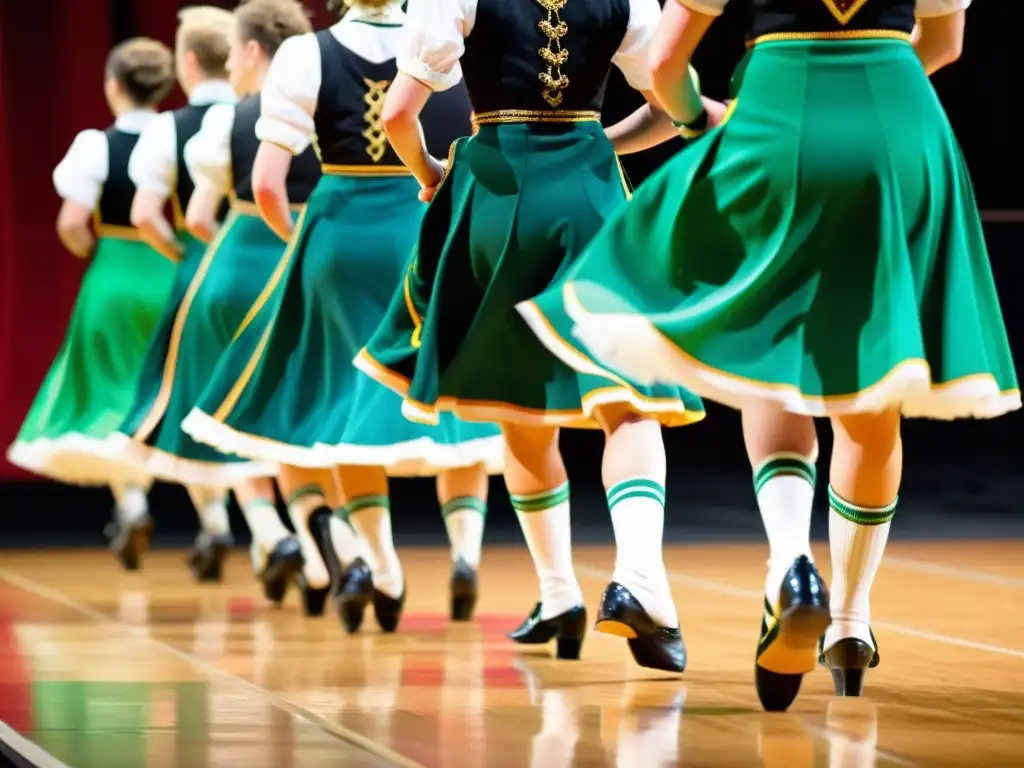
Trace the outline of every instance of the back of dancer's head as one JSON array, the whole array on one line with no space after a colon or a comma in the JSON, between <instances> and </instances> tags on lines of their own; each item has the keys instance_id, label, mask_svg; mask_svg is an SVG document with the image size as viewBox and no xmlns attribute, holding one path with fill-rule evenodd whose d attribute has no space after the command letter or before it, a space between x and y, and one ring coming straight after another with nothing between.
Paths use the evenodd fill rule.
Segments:
<instances>
[{"instance_id":1,"label":"back of dancer's head","mask_svg":"<svg viewBox=\"0 0 1024 768\"><path fill-rule=\"evenodd\" d=\"M235 23L232 12L212 6L191 6L180 11L175 54L179 79L186 90L205 79L223 80L227 78L226 65L230 50L230 42Z\"/></svg>"},{"instance_id":2,"label":"back of dancer's head","mask_svg":"<svg viewBox=\"0 0 1024 768\"><path fill-rule=\"evenodd\" d=\"M343 13L350 8L358 8L371 11L381 11L390 6L401 6L401 0L327 0L327 7L329 11Z\"/></svg>"},{"instance_id":3,"label":"back of dancer's head","mask_svg":"<svg viewBox=\"0 0 1024 768\"><path fill-rule=\"evenodd\" d=\"M115 81L122 95L138 107L156 107L169 93L174 83L173 55L169 48L159 41L143 37L126 40L115 47L109 53L106 64L106 78Z\"/></svg>"},{"instance_id":4,"label":"back of dancer's head","mask_svg":"<svg viewBox=\"0 0 1024 768\"><path fill-rule=\"evenodd\" d=\"M290 37L311 32L312 27L307 10L299 0L244 0L235 11L237 40L243 44L252 41L256 42L267 57L272 58L284 40Z\"/></svg>"}]
</instances>

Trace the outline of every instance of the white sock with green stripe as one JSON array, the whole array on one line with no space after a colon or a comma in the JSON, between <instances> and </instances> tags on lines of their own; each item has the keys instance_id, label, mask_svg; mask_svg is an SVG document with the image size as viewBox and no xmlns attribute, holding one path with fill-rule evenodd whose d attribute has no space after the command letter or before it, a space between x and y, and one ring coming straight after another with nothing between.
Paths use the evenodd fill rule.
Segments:
<instances>
[{"instance_id":1,"label":"white sock with green stripe","mask_svg":"<svg viewBox=\"0 0 1024 768\"><path fill-rule=\"evenodd\" d=\"M330 585L330 575L319 549L310 531L309 520L315 511L325 506L325 499L322 488L318 485L307 485L296 489L289 497L287 501L288 514L292 522L304 561L303 574L309 587L321 589Z\"/></svg>"},{"instance_id":2,"label":"white sock with green stripe","mask_svg":"<svg viewBox=\"0 0 1024 768\"><path fill-rule=\"evenodd\" d=\"M830 587L832 622L825 635L825 649L829 648L841 639L856 638L874 647L870 631L870 591L881 562L898 499L883 507L867 507L854 504L842 498L829 486L830 523L829 530L833 575Z\"/></svg>"},{"instance_id":3,"label":"white sock with green stripe","mask_svg":"<svg viewBox=\"0 0 1024 768\"><path fill-rule=\"evenodd\" d=\"M812 560L809 536L816 480L816 468L808 458L798 453L778 453L766 457L755 469L753 475L754 489L770 548L765 589L766 598L772 606L776 605L783 580L796 558L804 554Z\"/></svg>"},{"instance_id":4,"label":"white sock with green stripe","mask_svg":"<svg viewBox=\"0 0 1024 768\"><path fill-rule=\"evenodd\" d=\"M218 535L229 534L230 530L227 505L228 497L228 489L223 487L200 485L187 485L186 490L196 510L203 531L211 535Z\"/></svg>"},{"instance_id":5,"label":"white sock with green stripe","mask_svg":"<svg viewBox=\"0 0 1024 768\"><path fill-rule=\"evenodd\" d=\"M567 482L551 490L529 494L510 494L510 500L520 522L540 583L541 619L549 619L583 603L582 592L574 572L572 558L569 501L569 484Z\"/></svg>"},{"instance_id":6,"label":"white sock with green stripe","mask_svg":"<svg viewBox=\"0 0 1024 768\"><path fill-rule=\"evenodd\" d=\"M401 564L393 543L388 495L363 495L349 500L344 509L344 513L366 545L369 566L373 576L374 588L393 598L399 598L404 590L404 576Z\"/></svg>"},{"instance_id":7,"label":"white sock with green stripe","mask_svg":"<svg viewBox=\"0 0 1024 768\"><path fill-rule=\"evenodd\" d=\"M680 625L669 587L663 559L663 540L665 493L663 483L649 478L635 477L612 484L606 491L616 542L616 559L613 580L626 587L659 626L675 628Z\"/></svg>"},{"instance_id":8,"label":"white sock with green stripe","mask_svg":"<svg viewBox=\"0 0 1024 768\"><path fill-rule=\"evenodd\" d=\"M369 558L366 551L365 542L361 539L348 518L346 509L343 507L334 511L330 521L331 536L335 551L343 567L347 567L352 564L354 560L360 558L369 564Z\"/></svg>"},{"instance_id":9,"label":"white sock with green stripe","mask_svg":"<svg viewBox=\"0 0 1024 768\"><path fill-rule=\"evenodd\" d=\"M474 569L479 567L486 514L486 502L478 497L467 496L451 499L443 504L441 510L451 547L451 556L453 563L461 558Z\"/></svg>"}]
</instances>

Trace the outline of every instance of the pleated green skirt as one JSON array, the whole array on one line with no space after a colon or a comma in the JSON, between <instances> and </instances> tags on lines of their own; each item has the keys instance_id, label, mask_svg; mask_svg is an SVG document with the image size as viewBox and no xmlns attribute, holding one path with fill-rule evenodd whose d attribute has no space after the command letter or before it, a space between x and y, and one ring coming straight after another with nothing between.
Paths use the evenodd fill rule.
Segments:
<instances>
[{"instance_id":1,"label":"pleated green skirt","mask_svg":"<svg viewBox=\"0 0 1024 768\"><path fill-rule=\"evenodd\" d=\"M261 312L260 296L281 260L287 245L254 213L231 210L213 242L208 247L190 238L176 277L175 292L149 350L147 374L140 383L134 407L121 429L120 449L145 463L154 476L168 481L188 484L231 485L246 478L272 476L278 471L274 463L250 461L218 451L189 437L181 428L181 423L203 394L221 358L240 329L254 325L260 332L270 318L270 311Z\"/></svg>"},{"instance_id":2,"label":"pleated green skirt","mask_svg":"<svg viewBox=\"0 0 1024 768\"><path fill-rule=\"evenodd\" d=\"M112 481L147 482L144 466L109 449L108 438L117 430L131 406L146 351L170 293L175 266L139 240L100 237L81 286L62 347L44 381L7 458L13 464L59 481L83 484L104 484Z\"/></svg>"},{"instance_id":3,"label":"pleated green skirt","mask_svg":"<svg viewBox=\"0 0 1024 768\"><path fill-rule=\"evenodd\" d=\"M629 206L615 215L561 282L521 309L526 315L538 309L552 325L575 321L574 335L611 370L643 381L684 385L711 399L740 408L750 398L774 400L792 412L817 416L895 408L914 418L994 417L1021 406L1020 393L969 176L952 130L911 46L898 40L759 43L749 58L732 118L685 149L639 189Z\"/></svg>"},{"instance_id":4,"label":"pleated green skirt","mask_svg":"<svg viewBox=\"0 0 1024 768\"><path fill-rule=\"evenodd\" d=\"M418 185L410 176L325 176L311 197L281 266L281 278L267 304L273 318L262 332L250 327L233 342L205 393L183 426L193 437L224 451L262 460L312 468L340 465L383 466L391 476L432 475L443 469L485 464L490 472L499 473L503 466L503 441L495 424L467 424L449 416L435 427L413 423L402 416L400 398L354 368L352 360L377 327L402 276L425 208L417 199Z\"/></svg>"},{"instance_id":5,"label":"pleated green skirt","mask_svg":"<svg viewBox=\"0 0 1024 768\"><path fill-rule=\"evenodd\" d=\"M705 416L701 400L676 386L641 386L597 367L571 336L568 319L549 322L537 311L516 315L515 305L538 294L568 271L605 219L627 203L627 187L613 151L598 121L572 123L484 124L473 138L459 140L453 148L447 176L426 213L413 259L381 325L356 362L362 370L404 396L403 412L410 418L431 423L447 410L467 419L597 428L594 410L602 405L627 404L670 425L689 424Z\"/></svg>"}]
</instances>

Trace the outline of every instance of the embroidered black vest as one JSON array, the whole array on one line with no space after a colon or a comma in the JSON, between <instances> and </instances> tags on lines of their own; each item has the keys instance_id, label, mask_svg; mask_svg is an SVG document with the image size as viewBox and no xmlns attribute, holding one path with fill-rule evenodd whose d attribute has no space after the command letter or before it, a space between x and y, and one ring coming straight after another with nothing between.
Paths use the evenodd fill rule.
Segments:
<instances>
[{"instance_id":1,"label":"embroidered black vest","mask_svg":"<svg viewBox=\"0 0 1024 768\"><path fill-rule=\"evenodd\" d=\"M172 112L175 124L176 137L177 181L172 203L174 207L175 219L174 226L181 228L184 224L183 218L194 190L194 183L189 173L184 157L184 146L200 130L203 118L211 105L187 105ZM225 200L217 214L217 221L222 222L228 211L228 204Z\"/></svg>"},{"instance_id":2,"label":"embroidered black vest","mask_svg":"<svg viewBox=\"0 0 1024 768\"><path fill-rule=\"evenodd\" d=\"M130 213L135 192L135 186L128 175L128 167L131 154L139 139L139 134L124 132L111 125L105 132L108 145L108 174L97 206L98 224L121 227L131 227Z\"/></svg>"},{"instance_id":3,"label":"embroidered black vest","mask_svg":"<svg viewBox=\"0 0 1024 768\"><path fill-rule=\"evenodd\" d=\"M755 39L768 35L792 35L797 39L805 37L836 38L872 37L871 32L910 33L914 26L915 0L753 0L754 18L751 35Z\"/></svg>"},{"instance_id":4,"label":"embroidered black vest","mask_svg":"<svg viewBox=\"0 0 1024 768\"><path fill-rule=\"evenodd\" d=\"M259 144L255 131L256 123L260 115L260 95L247 96L236 105L230 140L230 146L234 191L236 199L253 204L252 171ZM292 203L305 203L321 177L320 163L313 148L309 147L292 161L287 179L288 200Z\"/></svg>"},{"instance_id":5,"label":"embroidered black vest","mask_svg":"<svg viewBox=\"0 0 1024 768\"><path fill-rule=\"evenodd\" d=\"M398 73L395 59L377 64L364 59L341 44L328 29L316 33L321 59L321 86L314 118L317 144L323 165L358 166L402 166L401 162L388 141L381 122L381 113L387 89ZM429 100L421 115L428 150L436 157L447 157L449 146L454 140L471 133L469 96L461 83L448 91L436 94Z\"/></svg>"},{"instance_id":6,"label":"embroidered black vest","mask_svg":"<svg viewBox=\"0 0 1024 768\"><path fill-rule=\"evenodd\" d=\"M630 10L629 0L479 0L474 25L465 42L465 52L462 58L463 70L473 107L478 114L501 110L600 111L612 58L621 44L628 26Z\"/></svg>"}]
</instances>

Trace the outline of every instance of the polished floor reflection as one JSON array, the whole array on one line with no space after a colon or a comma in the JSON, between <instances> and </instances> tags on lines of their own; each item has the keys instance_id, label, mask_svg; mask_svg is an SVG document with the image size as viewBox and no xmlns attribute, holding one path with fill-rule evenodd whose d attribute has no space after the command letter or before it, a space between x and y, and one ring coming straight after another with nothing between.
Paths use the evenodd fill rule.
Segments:
<instances>
[{"instance_id":1,"label":"polished floor reflection","mask_svg":"<svg viewBox=\"0 0 1024 768\"><path fill-rule=\"evenodd\" d=\"M757 545L672 547L666 556L690 654L690 667L682 677L637 669L621 641L591 634L579 662L555 662L546 651L527 653L503 637L535 601L536 584L525 548L487 549L481 576L482 595L475 622L456 626L446 620L448 552L431 549L403 551L410 592L406 617L398 635L379 635L370 617L362 635L346 636L334 618L305 619L293 594L280 611L263 604L242 551L231 560L223 585L192 584L180 553L153 553L140 574L122 573L106 552L0 554L0 719L72 768L165 768L385 766L568 768L572 766L740 766L862 768L893 765L998 766L1020 764L1024 747L1024 544L1012 542L949 544L894 543L875 588L874 613L883 664L870 676L865 699L835 699L824 670L807 677L804 693L789 714L762 714L752 687L752 657L760 621L758 591L767 548ZM579 547L576 561L589 603L594 605L609 575L613 554L608 547Z\"/></svg>"}]
</instances>

